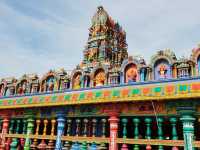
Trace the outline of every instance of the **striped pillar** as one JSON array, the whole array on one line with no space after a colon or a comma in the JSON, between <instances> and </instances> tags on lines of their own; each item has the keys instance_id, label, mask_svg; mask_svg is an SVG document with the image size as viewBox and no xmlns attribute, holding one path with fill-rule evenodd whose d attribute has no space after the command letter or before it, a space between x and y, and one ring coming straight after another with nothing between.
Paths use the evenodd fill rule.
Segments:
<instances>
[{"instance_id":1,"label":"striped pillar","mask_svg":"<svg viewBox=\"0 0 200 150\"><path fill-rule=\"evenodd\" d=\"M118 150L118 147L116 139L117 139L118 135L118 125L119 119L114 113L111 117L110 115L109 121L110 125L110 141L109 145L110 143L109 148L109 150Z\"/></svg>"},{"instance_id":2,"label":"striped pillar","mask_svg":"<svg viewBox=\"0 0 200 150\"><path fill-rule=\"evenodd\" d=\"M55 150L62 150L62 144L61 137L64 133L65 122L65 118L63 113L59 113L58 115L57 113L57 134L56 143Z\"/></svg>"},{"instance_id":3,"label":"striped pillar","mask_svg":"<svg viewBox=\"0 0 200 150\"><path fill-rule=\"evenodd\" d=\"M2 124L2 133L1 131L2 136L0 148L0 150L5 150L5 141L6 143L5 139L6 141L5 134L9 133L8 132L9 124L10 121L8 117L6 115L3 119Z\"/></svg>"}]
</instances>

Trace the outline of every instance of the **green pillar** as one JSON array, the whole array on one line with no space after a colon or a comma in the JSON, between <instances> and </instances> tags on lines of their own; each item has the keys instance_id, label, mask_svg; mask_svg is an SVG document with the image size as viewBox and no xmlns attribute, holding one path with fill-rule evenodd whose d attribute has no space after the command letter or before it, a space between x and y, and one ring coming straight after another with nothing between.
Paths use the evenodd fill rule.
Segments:
<instances>
[{"instance_id":1,"label":"green pillar","mask_svg":"<svg viewBox=\"0 0 200 150\"><path fill-rule=\"evenodd\" d=\"M10 121L9 134L13 134L14 132L14 128L15 120L13 119ZM12 138L8 137L10 138L7 138L5 145L6 145L6 149L10 149L10 145L12 141Z\"/></svg>"},{"instance_id":2,"label":"green pillar","mask_svg":"<svg viewBox=\"0 0 200 150\"><path fill-rule=\"evenodd\" d=\"M81 150L87 150L87 144L85 141L83 143L82 141Z\"/></svg>"},{"instance_id":3,"label":"green pillar","mask_svg":"<svg viewBox=\"0 0 200 150\"><path fill-rule=\"evenodd\" d=\"M145 138L147 139L151 139L151 127L152 119L150 118L145 118L145 120L144 120L146 124L146 134ZM150 150L148 149L151 149L151 145L147 145L146 148L146 149Z\"/></svg>"},{"instance_id":4,"label":"green pillar","mask_svg":"<svg viewBox=\"0 0 200 150\"><path fill-rule=\"evenodd\" d=\"M181 118L180 119L183 125L183 129L184 145L184 150L194 150L193 144L194 136L194 123L195 119L193 115L195 112L195 111L194 107L186 107L182 106L184 107L179 107L178 110L181 116Z\"/></svg>"},{"instance_id":5,"label":"green pillar","mask_svg":"<svg viewBox=\"0 0 200 150\"><path fill-rule=\"evenodd\" d=\"M33 117L34 119L33 115L29 115L27 121L27 132L26 136L27 134L25 141L24 150L30 150L31 141L29 137L30 134L33 134L34 125L34 121Z\"/></svg>"},{"instance_id":6,"label":"green pillar","mask_svg":"<svg viewBox=\"0 0 200 150\"><path fill-rule=\"evenodd\" d=\"M13 119L10 121L9 134L13 134L14 130L14 126L15 120Z\"/></svg>"},{"instance_id":7,"label":"green pillar","mask_svg":"<svg viewBox=\"0 0 200 150\"><path fill-rule=\"evenodd\" d=\"M26 134L27 130L26 128L27 126L27 121L28 120L24 119L22 120L23 124L22 134ZM21 147L24 147L25 141L25 139L24 138L20 138L20 143Z\"/></svg>"},{"instance_id":8,"label":"green pillar","mask_svg":"<svg viewBox=\"0 0 200 150\"><path fill-rule=\"evenodd\" d=\"M127 137L127 127L128 119L127 118L123 118L122 120L123 130L123 138L126 139ZM121 150L122 150L125 149L123 150L127 149L127 144L122 144Z\"/></svg>"},{"instance_id":9,"label":"green pillar","mask_svg":"<svg viewBox=\"0 0 200 150\"><path fill-rule=\"evenodd\" d=\"M16 150L18 145L19 140L17 138L13 138L12 141L11 146L10 144L11 149L9 150ZM16 127L15 134L19 134L19 129L21 120L20 122L19 118L17 121L16 119Z\"/></svg>"},{"instance_id":10,"label":"green pillar","mask_svg":"<svg viewBox=\"0 0 200 150\"><path fill-rule=\"evenodd\" d=\"M191 117L193 116L187 115L185 115L181 117L180 120L182 121L183 125L183 133L185 146L184 147L185 150L193 150L194 148L192 144L193 143L194 133L194 124L195 118Z\"/></svg>"},{"instance_id":11,"label":"green pillar","mask_svg":"<svg viewBox=\"0 0 200 150\"><path fill-rule=\"evenodd\" d=\"M163 140L164 139L163 136L163 132L162 128L163 122L163 118L159 118L161 117L157 118L158 128L158 139ZM164 150L164 149L163 145L159 145L158 148L158 150Z\"/></svg>"},{"instance_id":12,"label":"green pillar","mask_svg":"<svg viewBox=\"0 0 200 150\"><path fill-rule=\"evenodd\" d=\"M139 127L140 119L138 118L133 118L133 120L132 120L134 124L134 139L139 139ZM139 150L140 149L138 144L135 144L133 150Z\"/></svg>"},{"instance_id":13,"label":"green pillar","mask_svg":"<svg viewBox=\"0 0 200 150\"><path fill-rule=\"evenodd\" d=\"M177 118L173 117L169 119L171 120L170 121L172 128L172 140L178 140L177 129L176 128ZM174 147L171 148L177 150L178 150L178 147L174 146Z\"/></svg>"},{"instance_id":14,"label":"green pillar","mask_svg":"<svg viewBox=\"0 0 200 150\"><path fill-rule=\"evenodd\" d=\"M127 138L127 127L128 119L124 118L122 119L123 131L123 138Z\"/></svg>"}]
</instances>

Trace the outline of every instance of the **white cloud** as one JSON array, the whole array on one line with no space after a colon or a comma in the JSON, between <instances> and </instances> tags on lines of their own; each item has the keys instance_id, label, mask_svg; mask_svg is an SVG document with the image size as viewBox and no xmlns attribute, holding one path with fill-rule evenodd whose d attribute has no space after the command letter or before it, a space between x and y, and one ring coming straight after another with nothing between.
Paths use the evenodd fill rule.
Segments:
<instances>
[{"instance_id":1,"label":"white cloud","mask_svg":"<svg viewBox=\"0 0 200 150\"><path fill-rule=\"evenodd\" d=\"M111 1L103 0L99 1L87 0L84 1L80 0L75 1L73 0L61 0L56 2L47 0L41 1L34 0L24 1L14 0L12 1L2 1L0 5L0 70L0 77L13 76L17 76L18 77L25 73L30 73L35 72L41 74L46 72L50 69L59 68L63 67L67 69L71 69L82 60L82 52L87 40L88 33L88 29L90 25L90 20L94 13L98 5L102 4L108 12L112 18L120 23L127 33L128 50L130 55L142 54L148 60L158 49L171 48L178 56L185 55L189 55L191 49L197 45L200 41L199 34L200 36L199 24L200 26L199 0L184 1L180 0L168 1L170 0L142 0L138 1L134 0L109 0Z\"/></svg>"}]
</instances>

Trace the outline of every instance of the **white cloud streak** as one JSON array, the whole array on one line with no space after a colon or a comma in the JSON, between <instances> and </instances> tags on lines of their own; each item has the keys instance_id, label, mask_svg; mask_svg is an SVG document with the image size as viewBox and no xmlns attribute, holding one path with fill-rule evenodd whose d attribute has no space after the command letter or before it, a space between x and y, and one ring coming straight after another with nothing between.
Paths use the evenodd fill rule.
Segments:
<instances>
[{"instance_id":1,"label":"white cloud streak","mask_svg":"<svg viewBox=\"0 0 200 150\"><path fill-rule=\"evenodd\" d=\"M42 1L36 0L23 1L19 0L13 0L12 2L4 1L0 2L0 73L0 77L14 76L18 77L26 73L35 73L42 74L46 72L50 69L64 68L70 70L78 64L82 59L82 51L86 42L88 34L88 29L90 25L90 20L99 4L103 5L113 19L118 21L120 23L127 33L128 50L130 55L142 54L146 60L149 60L151 55L153 55L158 49L171 48L178 56L190 54L192 48L196 46L200 40L200 30L198 29L200 25L199 0L184 1L180 0L168 1L170 0L142 0L138 1L134 0L101 0L97 1L91 0L76 0L67 0L54 1L46 0Z\"/></svg>"}]
</instances>

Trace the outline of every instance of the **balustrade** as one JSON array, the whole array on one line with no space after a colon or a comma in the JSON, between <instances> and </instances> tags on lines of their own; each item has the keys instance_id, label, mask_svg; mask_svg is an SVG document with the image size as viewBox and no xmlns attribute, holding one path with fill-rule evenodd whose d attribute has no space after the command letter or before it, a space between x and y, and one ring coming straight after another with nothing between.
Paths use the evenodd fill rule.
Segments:
<instances>
[{"instance_id":1,"label":"balustrade","mask_svg":"<svg viewBox=\"0 0 200 150\"><path fill-rule=\"evenodd\" d=\"M8 119L8 117L2 119L1 149L15 150L16 149L23 149L28 150L33 149L47 149L51 150L61 148L64 150L74 150L78 149L85 150L87 149L92 150L104 150L108 149L109 137L110 141L110 150L118 149L125 150L131 149L136 150L144 149L165 150L171 149L172 150L181 150L185 146L189 150L194 149L194 146L200 147L200 142L196 141L193 142L194 133L194 126L195 120L194 116L183 114L179 118L173 117L162 117L158 116L157 118L148 116L149 117L127 117L119 118L115 116L110 117L109 120L102 118L93 118L89 117L81 118L67 118L67 116L62 115L58 115L57 118L35 118L30 115L27 119L15 118ZM110 138L106 132L108 123L110 126ZM179 129L183 126L183 132L179 132L178 127ZM119 137L115 130L120 129ZM113 144L117 143L117 148ZM74 135L72 130L75 130ZM3 140L3 134L5 138ZM199 138L199 135L195 135ZM24 138L26 142L24 143ZM55 135L56 128L57 130Z\"/></svg>"}]
</instances>

